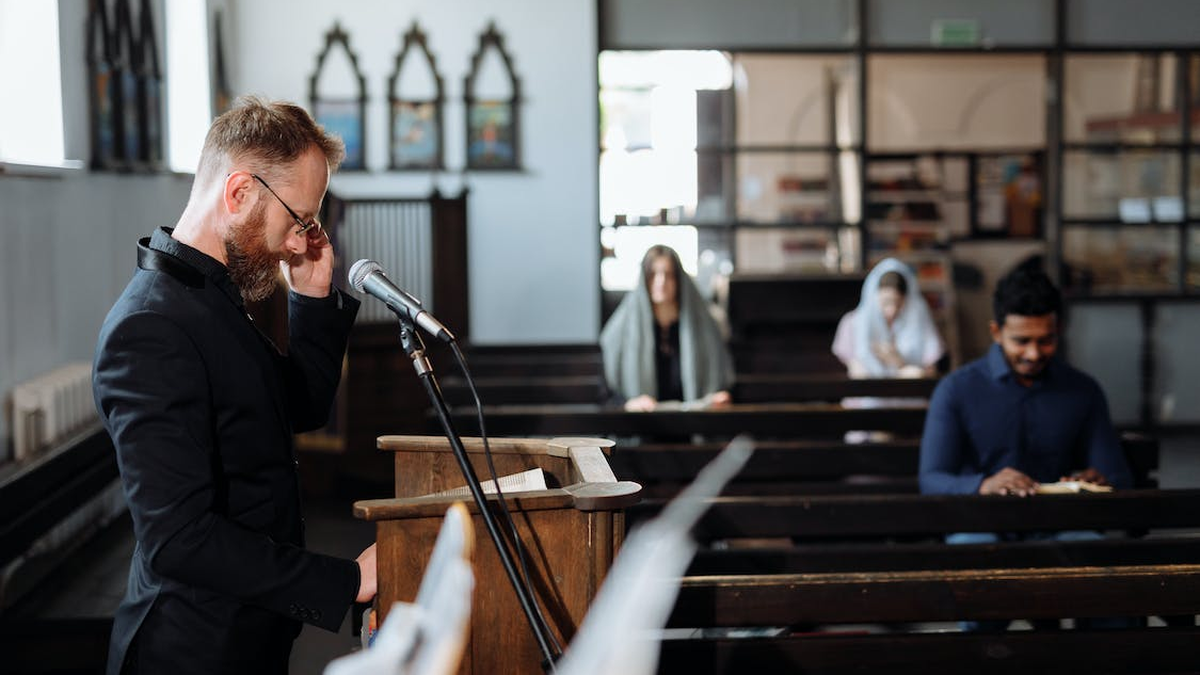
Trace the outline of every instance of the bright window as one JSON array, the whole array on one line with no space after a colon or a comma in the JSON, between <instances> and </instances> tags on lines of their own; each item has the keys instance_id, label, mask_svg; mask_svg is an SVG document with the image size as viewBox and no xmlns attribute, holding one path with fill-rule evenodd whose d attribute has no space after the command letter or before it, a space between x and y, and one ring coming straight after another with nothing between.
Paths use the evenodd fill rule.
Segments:
<instances>
[{"instance_id":1,"label":"bright window","mask_svg":"<svg viewBox=\"0 0 1200 675\"><path fill-rule=\"evenodd\" d=\"M209 62L209 20L205 0L172 0L165 4L167 62L169 141L168 159L170 170L186 173L195 173L205 136L212 118Z\"/></svg>"},{"instance_id":2,"label":"bright window","mask_svg":"<svg viewBox=\"0 0 1200 675\"><path fill-rule=\"evenodd\" d=\"M64 162L63 120L59 48L58 2L24 0L0 0L0 92L20 93L19 97L8 98L5 105L0 105L0 161L23 164L58 165Z\"/></svg>"}]
</instances>

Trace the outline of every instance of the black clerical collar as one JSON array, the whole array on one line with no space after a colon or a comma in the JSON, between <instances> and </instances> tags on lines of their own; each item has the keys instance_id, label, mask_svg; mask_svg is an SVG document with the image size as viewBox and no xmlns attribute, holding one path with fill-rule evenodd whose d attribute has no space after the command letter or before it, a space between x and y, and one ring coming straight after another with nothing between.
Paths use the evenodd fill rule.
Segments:
<instances>
[{"instance_id":1,"label":"black clerical collar","mask_svg":"<svg viewBox=\"0 0 1200 675\"><path fill-rule=\"evenodd\" d=\"M173 228L160 227L151 234L149 248L170 255L200 273L228 296L240 308L245 306L239 287L231 280L227 266L211 256L172 237Z\"/></svg>"}]
</instances>

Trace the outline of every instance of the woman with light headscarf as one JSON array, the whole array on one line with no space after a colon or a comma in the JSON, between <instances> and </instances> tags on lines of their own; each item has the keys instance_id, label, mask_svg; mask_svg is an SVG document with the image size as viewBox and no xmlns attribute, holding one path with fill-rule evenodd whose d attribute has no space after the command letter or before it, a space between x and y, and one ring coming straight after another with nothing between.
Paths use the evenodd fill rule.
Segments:
<instances>
[{"instance_id":1,"label":"woman with light headscarf","mask_svg":"<svg viewBox=\"0 0 1200 675\"><path fill-rule=\"evenodd\" d=\"M625 409L635 411L653 411L661 401L676 400L687 404L714 407L727 406L731 401L729 390L733 381L733 367L719 330L695 284L683 270L677 252L666 246L658 245L650 248L643 259L638 284L621 302L599 336L606 380L611 391L624 400Z\"/></svg>"},{"instance_id":2,"label":"woman with light headscarf","mask_svg":"<svg viewBox=\"0 0 1200 675\"><path fill-rule=\"evenodd\" d=\"M888 258L879 262L866 277L858 307L846 314L839 323L832 348L833 353L847 366L850 376L855 378L924 377L933 375L938 361L945 352L945 347L934 323L928 306L919 289L916 277L911 268L896 259Z\"/></svg>"}]
</instances>

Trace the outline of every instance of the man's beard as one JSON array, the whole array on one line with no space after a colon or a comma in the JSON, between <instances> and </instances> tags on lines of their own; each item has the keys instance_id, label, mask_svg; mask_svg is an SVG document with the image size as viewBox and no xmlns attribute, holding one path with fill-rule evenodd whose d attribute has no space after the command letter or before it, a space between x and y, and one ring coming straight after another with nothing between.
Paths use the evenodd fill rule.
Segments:
<instances>
[{"instance_id":1,"label":"man's beard","mask_svg":"<svg viewBox=\"0 0 1200 675\"><path fill-rule=\"evenodd\" d=\"M225 242L229 273L234 284L238 286L244 302L251 303L266 299L274 291L278 277L280 256L268 248L265 239L265 203L260 203L240 225L233 226Z\"/></svg>"}]
</instances>

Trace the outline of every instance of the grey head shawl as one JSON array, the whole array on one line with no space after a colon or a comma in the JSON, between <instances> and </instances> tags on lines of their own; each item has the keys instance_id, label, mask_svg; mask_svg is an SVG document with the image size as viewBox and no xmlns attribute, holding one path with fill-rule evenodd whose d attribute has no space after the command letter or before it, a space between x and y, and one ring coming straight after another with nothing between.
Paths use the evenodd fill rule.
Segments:
<instances>
[{"instance_id":1,"label":"grey head shawl","mask_svg":"<svg viewBox=\"0 0 1200 675\"><path fill-rule=\"evenodd\" d=\"M624 298L599 336L608 387L628 400L645 393L658 399L655 359L655 324L651 302L643 274L639 273L637 284ZM680 342L680 364L683 395L688 400L696 400L715 392L730 389L734 378L732 363L716 324L691 277L681 270L677 284L680 296L679 336Z\"/></svg>"}]
</instances>

